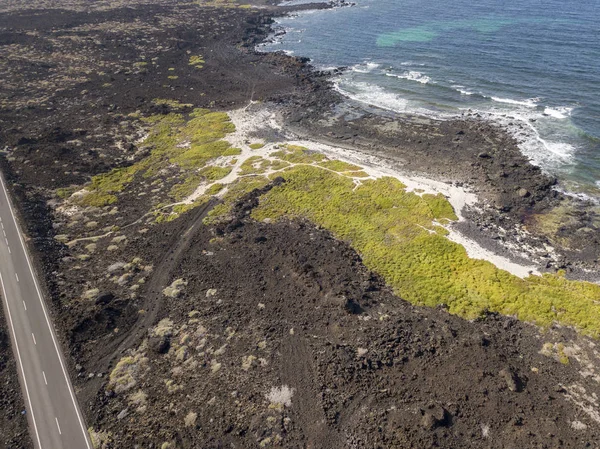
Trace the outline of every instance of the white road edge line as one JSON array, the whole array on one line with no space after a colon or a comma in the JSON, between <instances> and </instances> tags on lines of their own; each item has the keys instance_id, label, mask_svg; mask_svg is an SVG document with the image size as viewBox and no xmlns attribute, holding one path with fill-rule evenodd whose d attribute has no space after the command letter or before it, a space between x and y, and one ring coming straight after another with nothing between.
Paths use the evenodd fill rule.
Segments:
<instances>
[{"instance_id":1,"label":"white road edge line","mask_svg":"<svg viewBox=\"0 0 600 449\"><path fill-rule=\"evenodd\" d=\"M61 435L62 435L61 429L57 418L56 416L55 419L60 436Z\"/></svg>"},{"instance_id":2,"label":"white road edge line","mask_svg":"<svg viewBox=\"0 0 600 449\"><path fill-rule=\"evenodd\" d=\"M45 384L48 385L47 379L44 371L42 371L43 376Z\"/></svg>"},{"instance_id":3,"label":"white road edge line","mask_svg":"<svg viewBox=\"0 0 600 449\"><path fill-rule=\"evenodd\" d=\"M29 405L29 409L31 413L32 420L39 448L41 449L42 447L33 409L24 370L19 348L11 313L10 311L10 307L1 273L0 274L0 283L2 287L3 294L4 300L6 304L6 309L8 314L10 325L13 336L17 358L21 369L22 376L26 394Z\"/></svg>"},{"instance_id":4,"label":"white road edge line","mask_svg":"<svg viewBox=\"0 0 600 449\"><path fill-rule=\"evenodd\" d=\"M5 194L18 235L25 254L26 258L38 295L53 342L68 388L78 419L86 444L87 449L93 449L90 445L88 432L83 423L83 420L68 376L58 346L46 309L29 256L16 220L9 196L6 189L2 174L0 174L0 184Z\"/></svg>"}]
</instances>

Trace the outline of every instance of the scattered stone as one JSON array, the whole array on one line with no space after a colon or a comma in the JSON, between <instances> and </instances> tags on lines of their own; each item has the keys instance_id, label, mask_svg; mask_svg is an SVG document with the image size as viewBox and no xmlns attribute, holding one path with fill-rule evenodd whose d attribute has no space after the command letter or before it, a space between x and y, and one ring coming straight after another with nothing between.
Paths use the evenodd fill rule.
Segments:
<instances>
[{"instance_id":1,"label":"scattered stone","mask_svg":"<svg viewBox=\"0 0 600 449\"><path fill-rule=\"evenodd\" d=\"M422 415L421 424L424 429L428 430L432 430L438 427L448 425L450 420L450 416L448 412L445 408L438 405L429 405L426 410L422 410Z\"/></svg>"},{"instance_id":2,"label":"scattered stone","mask_svg":"<svg viewBox=\"0 0 600 449\"><path fill-rule=\"evenodd\" d=\"M514 392L518 392L522 391L523 385L522 381L512 369L507 367L503 369L499 372L499 376L505 381L507 386L509 390Z\"/></svg>"},{"instance_id":3,"label":"scattered stone","mask_svg":"<svg viewBox=\"0 0 600 449\"><path fill-rule=\"evenodd\" d=\"M170 337L166 336L155 336L150 338L148 342L149 347L152 351L158 354L166 354L169 350L171 345L170 342Z\"/></svg>"},{"instance_id":4,"label":"scattered stone","mask_svg":"<svg viewBox=\"0 0 600 449\"><path fill-rule=\"evenodd\" d=\"M83 295L84 299L88 299L88 300L96 298L100 292L98 288L94 288L86 291L85 291Z\"/></svg>"},{"instance_id":5,"label":"scattered stone","mask_svg":"<svg viewBox=\"0 0 600 449\"><path fill-rule=\"evenodd\" d=\"M197 414L194 412L189 412L186 416L184 420L184 423L186 427L194 427L196 424L197 418Z\"/></svg>"},{"instance_id":6,"label":"scattered stone","mask_svg":"<svg viewBox=\"0 0 600 449\"><path fill-rule=\"evenodd\" d=\"M109 291L105 291L97 294L95 302L99 305L105 305L111 302L115 297L113 293Z\"/></svg>"},{"instance_id":7,"label":"scattered stone","mask_svg":"<svg viewBox=\"0 0 600 449\"><path fill-rule=\"evenodd\" d=\"M112 273L122 269L125 265L125 263L123 262L117 262L112 264L107 268L108 273Z\"/></svg>"}]
</instances>

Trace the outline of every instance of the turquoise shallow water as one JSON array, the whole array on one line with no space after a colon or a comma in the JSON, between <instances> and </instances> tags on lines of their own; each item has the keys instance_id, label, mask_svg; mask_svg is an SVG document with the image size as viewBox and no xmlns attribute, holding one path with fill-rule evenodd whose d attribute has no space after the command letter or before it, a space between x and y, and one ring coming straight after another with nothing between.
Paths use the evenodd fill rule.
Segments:
<instances>
[{"instance_id":1,"label":"turquoise shallow water","mask_svg":"<svg viewBox=\"0 0 600 449\"><path fill-rule=\"evenodd\" d=\"M278 25L289 31L280 39L264 47L269 51L284 50L299 56L308 56L318 68L348 66L346 73L335 80L338 90L355 100L400 112L414 112L441 117L450 117L462 114L470 109L506 126L519 140L521 149L537 164L561 179L568 190L600 198L600 1L550 0L483 0L476 2L461 0L358 0L356 7L306 12L279 20Z\"/></svg>"}]
</instances>

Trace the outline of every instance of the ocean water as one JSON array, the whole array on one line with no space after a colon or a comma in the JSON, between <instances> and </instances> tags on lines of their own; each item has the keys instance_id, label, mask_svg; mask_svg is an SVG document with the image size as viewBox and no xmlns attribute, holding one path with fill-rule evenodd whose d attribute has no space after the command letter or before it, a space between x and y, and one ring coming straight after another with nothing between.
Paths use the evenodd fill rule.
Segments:
<instances>
[{"instance_id":1,"label":"ocean water","mask_svg":"<svg viewBox=\"0 0 600 449\"><path fill-rule=\"evenodd\" d=\"M288 32L262 47L267 51L282 50L298 56L308 56L317 68L348 67L344 74L335 79L336 88L352 99L389 110L449 118L472 111L503 124L518 139L520 148L536 164L559 178L563 187L571 192L600 198L600 0L481 0L477 2L462 0L356 0L356 6L320 11L309 11L279 19L277 25Z\"/></svg>"}]
</instances>

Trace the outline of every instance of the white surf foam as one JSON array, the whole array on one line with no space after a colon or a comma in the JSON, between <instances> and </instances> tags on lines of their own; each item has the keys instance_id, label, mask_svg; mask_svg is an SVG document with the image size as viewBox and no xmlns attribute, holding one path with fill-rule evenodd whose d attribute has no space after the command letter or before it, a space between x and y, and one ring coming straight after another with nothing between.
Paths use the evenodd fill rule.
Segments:
<instances>
[{"instance_id":1,"label":"white surf foam","mask_svg":"<svg viewBox=\"0 0 600 449\"><path fill-rule=\"evenodd\" d=\"M580 200L585 201L591 203L595 205L600 205L600 197L589 194L582 192L575 192L571 190L567 187L568 188L563 188L557 185L556 190L568 196L576 198ZM599 180L594 184L600 188Z\"/></svg>"},{"instance_id":2,"label":"white surf foam","mask_svg":"<svg viewBox=\"0 0 600 449\"><path fill-rule=\"evenodd\" d=\"M416 63L411 61L407 61L405 62L400 63L401 66L418 66L422 67L426 65L423 63Z\"/></svg>"},{"instance_id":3,"label":"white surf foam","mask_svg":"<svg viewBox=\"0 0 600 449\"><path fill-rule=\"evenodd\" d=\"M537 103L541 100L539 98L535 98L524 100L518 100L496 97L491 95L490 99L496 102L501 103L515 105L524 106L529 108L533 108L537 107Z\"/></svg>"},{"instance_id":4,"label":"white surf foam","mask_svg":"<svg viewBox=\"0 0 600 449\"><path fill-rule=\"evenodd\" d=\"M376 69L376 68L380 67L380 64L375 63L371 62L364 62L366 63L357 64L351 67L351 70L355 72L362 73L369 73Z\"/></svg>"},{"instance_id":5,"label":"white surf foam","mask_svg":"<svg viewBox=\"0 0 600 449\"><path fill-rule=\"evenodd\" d=\"M378 86L362 82L351 82L345 83L349 88L341 88L339 81L334 81L334 88L343 95L356 101L396 112L407 112L409 101Z\"/></svg>"},{"instance_id":6,"label":"white surf foam","mask_svg":"<svg viewBox=\"0 0 600 449\"><path fill-rule=\"evenodd\" d=\"M565 119L569 117L570 117L571 113L573 110L573 108L567 107L560 107L556 108L546 107L544 111L545 114L552 117L559 119Z\"/></svg>"},{"instance_id":7,"label":"white surf foam","mask_svg":"<svg viewBox=\"0 0 600 449\"><path fill-rule=\"evenodd\" d=\"M509 132L516 140L521 152L529 158L533 164L551 172L563 169L565 165L569 165L573 163L577 149L574 145L564 142L559 138L549 138L541 134L539 127L543 122L555 118L539 109L537 103L540 99L535 98L524 101L507 99L501 99L507 106L495 106L490 105L490 109L469 110L478 113L484 118L499 124ZM441 120L457 118L458 114L429 110L412 101L408 100L397 94L376 85L365 82L351 81L340 77L334 84L336 90L350 99L393 112L414 114ZM462 89L463 85L454 85L459 92L464 90L465 95L475 95L475 93ZM403 77L406 75L399 75L388 72L387 76ZM564 114L569 113L568 108L564 108ZM563 109L553 108L561 113Z\"/></svg>"},{"instance_id":8,"label":"white surf foam","mask_svg":"<svg viewBox=\"0 0 600 449\"><path fill-rule=\"evenodd\" d=\"M459 85L452 85L452 87L462 94L465 95L470 96L474 94L475 93L468 90L466 90L465 86Z\"/></svg>"},{"instance_id":9,"label":"white surf foam","mask_svg":"<svg viewBox=\"0 0 600 449\"><path fill-rule=\"evenodd\" d=\"M403 74L397 74L390 72L386 72L386 76L399 78L400 79L404 79L418 82L423 84L427 84L431 82L431 78L417 71L408 71Z\"/></svg>"},{"instance_id":10,"label":"white surf foam","mask_svg":"<svg viewBox=\"0 0 600 449\"><path fill-rule=\"evenodd\" d=\"M514 136L522 153L531 159L532 163L543 168L555 169L567 164L572 163L576 151L576 147L568 143L554 141L543 138L535 124L539 120L543 118L542 113L522 108L522 110L512 111L508 114L504 111L477 111L481 114L500 124Z\"/></svg>"}]
</instances>

